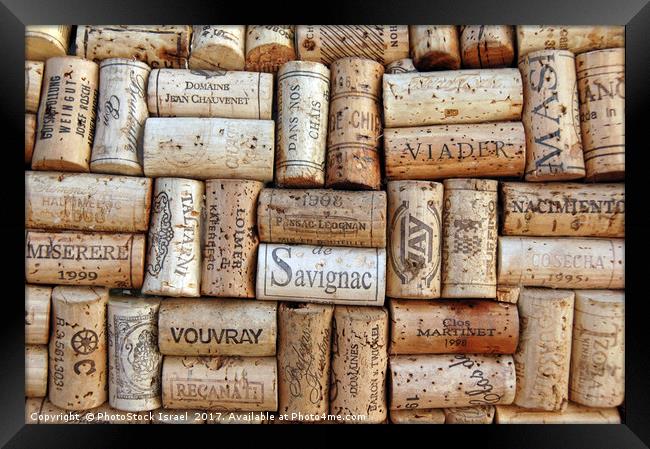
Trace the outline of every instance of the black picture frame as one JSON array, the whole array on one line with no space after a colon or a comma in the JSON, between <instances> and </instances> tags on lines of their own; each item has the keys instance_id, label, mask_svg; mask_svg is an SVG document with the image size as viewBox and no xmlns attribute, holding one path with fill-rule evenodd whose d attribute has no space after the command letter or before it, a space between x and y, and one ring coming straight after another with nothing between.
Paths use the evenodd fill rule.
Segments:
<instances>
[{"instance_id":1,"label":"black picture frame","mask_svg":"<svg viewBox=\"0 0 650 449\"><path fill-rule=\"evenodd\" d=\"M183 447L201 447L205 445L253 443L312 446L348 444L350 434L361 434L363 444L395 438L398 444L415 444L511 448L641 448L650 446L650 354L646 335L647 317L643 310L647 252L650 218L646 212L644 186L647 182L648 138L643 140L648 100L648 63L650 52L650 6L647 0L510 0L495 2L448 0L441 2L384 0L380 1L275 2L259 5L249 2L212 2L160 0L127 1L51 0L46 3L29 0L3 0L0 10L0 41L2 45L3 100L0 104L5 132L3 136L8 169L2 173L4 216L0 223L3 248L2 320L0 326L2 357L0 364L0 444L13 448L78 447L159 447L175 441L183 442ZM420 426L258 426L254 428L198 426L157 426L154 430L146 426L24 425L24 329L21 319L24 266L17 262L23 257L24 205L24 179L21 173L23 130L24 24L174 23L363 23L538 24L545 23L626 25L627 131L627 216L626 239L629 243L626 261L626 342L626 400L622 425L598 425ZM347 434L344 440L333 436L341 432ZM275 433L289 434L272 440Z\"/></svg>"}]
</instances>

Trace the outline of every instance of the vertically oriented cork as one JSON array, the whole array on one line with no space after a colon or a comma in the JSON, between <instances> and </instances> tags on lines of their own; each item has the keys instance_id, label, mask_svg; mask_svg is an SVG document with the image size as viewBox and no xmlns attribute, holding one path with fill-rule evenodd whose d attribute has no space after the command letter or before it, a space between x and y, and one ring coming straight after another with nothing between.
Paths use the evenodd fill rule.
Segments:
<instances>
[{"instance_id":1,"label":"vertically oriented cork","mask_svg":"<svg viewBox=\"0 0 650 449\"><path fill-rule=\"evenodd\" d=\"M326 187L366 190L378 190L381 182L381 174L379 153L382 122L380 104L381 87L384 68L381 64L373 60L357 58L341 58L331 64L331 81L329 115L329 127L327 147Z\"/></svg>"}]
</instances>

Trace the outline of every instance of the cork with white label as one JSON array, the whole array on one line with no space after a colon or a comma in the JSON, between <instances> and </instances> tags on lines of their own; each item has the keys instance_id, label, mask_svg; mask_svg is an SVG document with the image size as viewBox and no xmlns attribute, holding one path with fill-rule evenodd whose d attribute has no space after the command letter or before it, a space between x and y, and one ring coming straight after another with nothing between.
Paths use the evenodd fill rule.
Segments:
<instances>
[{"instance_id":1,"label":"cork with white label","mask_svg":"<svg viewBox=\"0 0 650 449\"><path fill-rule=\"evenodd\" d=\"M310 302L329 304L375 306L383 306L385 296L386 250L381 248L359 248L261 243L258 252L256 298L262 300Z\"/></svg>"}]
</instances>

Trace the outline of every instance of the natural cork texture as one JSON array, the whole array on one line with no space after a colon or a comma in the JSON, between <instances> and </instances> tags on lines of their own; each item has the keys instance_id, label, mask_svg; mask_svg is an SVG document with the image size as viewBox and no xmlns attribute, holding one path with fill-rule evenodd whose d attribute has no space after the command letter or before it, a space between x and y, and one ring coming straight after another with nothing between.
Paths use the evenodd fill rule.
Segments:
<instances>
[{"instance_id":1,"label":"natural cork texture","mask_svg":"<svg viewBox=\"0 0 650 449\"><path fill-rule=\"evenodd\" d=\"M201 286L201 294L209 296L247 298L254 298L257 255L259 240L257 233L257 208L258 196L264 185L260 181L227 180L209 180L205 182L205 225L203 231L203 252Z\"/></svg>"},{"instance_id":2,"label":"natural cork texture","mask_svg":"<svg viewBox=\"0 0 650 449\"><path fill-rule=\"evenodd\" d=\"M623 402L625 386L625 295L623 291L594 290L575 291L575 303L569 396L572 401L589 407L617 407Z\"/></svg>"},{"instance_id":3,"label":"natural cork texture","mask_svg":"<svg viewBox=\"0 0 650 449\"><path fill-rule=\"evenodd\" d=\"M327 160L326 187L357 190L379 190L381 181L381 172L379 152L381 142L382 126L380 103L381 87L384 68L380 63L368 59L354 58L341 58L331 64L331 81L329 115L329 131L327 137Z\"/></svg>"},{"instance_id":4,"label":"natural cork texture","mask_svg":"<svg viewBox=\"0 0 650 449\"><path fill-rule=\"evenodd\" d=\"M263 189L259 197L257 223L261 241L272 243L298 243L318 245L331 245L351 247L373 247L384 248L386 244L386 193L382 191L363 192L316 189Z\"/></svg>"},{"instance_id":5,"label":"natural cork texture","mask_svg":"<svg viewBox=\"0 0 650 449\"><path fill-rule=\"evenodd\" d=\"M438 125L419 127L397 128L388 128L384 130L385 172L388 180L442 180L447 178L470 177L512 177L521 178L524 172L526 155L524 129L521 122L498 122L493 123L450 125Z\"/></svg>"},{"instance_id":6,"label":"natural cork texture","mask_svg":"<svg viewBox=\"0 0 650 449\"><path fill-rule=\"evenodd\" d=\"M190 69L197 70L244 70L245 62L245 51L246 25L193 25L191 51L188 64Z\"/></svg>"},{"instance_id":7,"label":"natural cork texture","mask_svg":"<svg viewBox=\"0 0 650 449\"><path fill-rule=\"evenodd\" d=\"M201 263L200 239L200 226L204 189L204 182L177 178L157 178L155 182L151 221L148 237L148 254L142 293L153 295L198 297L200 289Z\"/></svg>"},{"instance_id":8,"label":"natural cork texture","mask_svg":"<svg viewBox=\"0 0 650 449\"><path fill-rule=\"evenodd\" d=\"M88 172L92 145L95 131L98 94L99 68L97 64L91 61L71 56L49 58L46 62L42 85L42 93L38 115L38 127L32 161L32 170L51 170Z\"/></svg>"},{"instance_id":9,"label":"natural cork texture","mask_svg":"<svg viewBox=\"0 0 650 449\"><path fill-rule=\"evenodd\" d=\"M146 88L151 69L146 63L128 59L112 58L101 61L99 73L99 99L97 109L97 126L90 161L91 172L142 176L142 141L145 122L148 116L146 97Z\"/></svg>"},{"instance_id":10,"label":"natural cork texture","mask_svg":"<svg viewBox=\"0 0 650 449\"><path fill-rule=\"evenodd\" d=\"M443 182L444 189L442 267L442 298L494 298L496 294L497 209L497 181L473 179L448 179Z\"/></svg>"},{"instance_id":11,"label":"natural cork texture","mask_svg":"<svg viewBox=\"0 0 650 449\"><path fill-rule=\"evenodd\" d=\"M161 406L161 380L162 356L158 348L158 311L160 304L160 298L142 298L110 294L108 305L109 398L109 405L119 410L139 412L153 410Z\"/></svg>"},{"instance_id":12,"label":"natural cork texture","mask_svg":"<svg viewBox=\"0 0 650 449\"><path fill-rule=\"evenodd\" d=\"M519 58L519 69L522 76L524 89L524 106L522 119L526 134L526 142L527 158L525 179L530 182L543 181L564 181L584 178L585 174L576 83L575 55L567 50L540 50Z\"/></svg>"},{"instance_id":13,"label":"natural cork texture","mask_svg":"<svg viewBox=\"0 0 650 449\"><path fill-rule=\"evenodd\" d=\"M443 184L425 181L390 181L387 186L388 204L388 237L387 296L394 298L431 299L440 297L442 216L443 196Z\"/></svg>"},{"instance_id":14,"label":"natural cork texture","mask_svg":"<svg viewBox=\"0 0 650 449\"><path fill-rule=\"evenodd\" d=\"M153 68L187 68L190 46L190 38L192 27L188 25L119 25L105 26L79 25L77 29L76 42L76 49L77 55L92 60L99 61L110 58L123 58L141 61Z\"/></svg>"},{"instance_id":15,"label":"natural cork texture","mask_svg":"<svg viewBox=\"0 0 650 449\"><path fill-rule=\"evenodd\" d=\"M625 285L624 259L625 249L625 239L579 238L524 237L511 237L503 236L499 238L498 253L498 284L574 289L622 289Z\"/></svg>"},{"instance_id":16,"label":"natural cork texture","mask_svg":"<svg viewBox=\"0 0 650 449\"><path fill-rule=\"evenodd\" d=\"M576 56L576 65L580 110L580 119L587 181L623 181L625 176L625 48L615 48L584 53Z\"/></svg>"},{"instance_id":17,"label":"natural cork texture","mask_svg":"<svg viewBox=\"0 0 650 449\"><path fill-rule=\"evenodd\" d=\"M484 68L499 68L510 67L513 62L515 54L515 32L513 26L501 25L467 25L461 26L460 37L460 43L463 67L475 69Z\"/></svg>"},{"instance_id":18,"label":"natural cork texture","mask_svg":"<svg viewBox=\"0 0 650 449\"><path fill-rule=\"evenodd\" d=\"M521 119L523 99L521 75L517 69L511 68L504 69L454 70L431 72L386 74L383 79L383 96L384 124L386 128L423 126L427 125L446 124L476 123L502 121L517 121Z\"/></svg>"},{"instance_id":19,"label":"natural cork texture","mask_svg":"<svg viewBox=\"0 0 650 449\"><path fill-rule=\"evenodd\" d=\"M460 69L461 61L460 48L458 30L456 26L452 25L409 25L409 38L410 52L412 56L415 67L420 71L443 70L455 70Z\"/></svg>"},{"instance_id":20,"label":"natural cork texture","mask_svg":"<svg viewBox=\"0 0 650 449\"><path fill-rule=\"evenodd\" d=\"M391 356L389 364L391 389L390 404L391 410L402 410L459 407L482 405L511 404L515 394L515 370L512 355L490 355L458 354L456 355L405 355Z\"/></svg>"},{"instance_id":21,"label":"natural cork texture","mask_svg":"<svg viewBox=\"0 0 650 449\"><path fill-rule=\"evenodd\" d=\"M333 306L329 305L294 303L280 303L278 310L278 365L279 413L288 415L301 414L307 417L302 421L310 421L310 415L328 414L329 409L329 388Z\"/></svg>"},{"instance_id":22,"label":"natural cork texture","mask_svg":"<svg viewBox=\"0 0 650 449\"><path fill-rule=\"evenodd\" d=\"M291 61L284 64L278 72L278 105L276 141L275 182L278 187L296 188L323 187L325 182L325 159L327 140L330 81L330 70L325 66L317 62L299 61Z\"/></svg>"},{"instance_id":23,"label":"natural cork texture","mask_svg":"<svg viewBox=\"0 0 650 449\"><path fill-rule=\"evenodd\" d=\"M574 292L569 290L523 289L518 302L520 321L520 341L514 357L517 376L516 393L514 404L522 407L550 411L560 411L565 409L568 401L568 389L571 352L571 340L574 309Z\"/></svg>"},{"instance_id":24,"label":"natural cork texture","mask_svg":"<svg viewBox=\"0 0 650 449\"><path fill-rule=\"evenodd\" d=\"M35 229L48 229L117 232L145 232L149 226L152 186L152 179L138 177L77 173L25 171L25 227Z\"/></svg>"},{"instance_id":25,"label":"natural cork texture","mask_svg":"<svg viewBox=\"0 0 650 449\"><path fill-rule=\"evenodd\" d=\"M365 415L364 423L380 423L387 419L388 413L386 398L386 374L388 358L387 352L388 340L388 312L383 308L339 306L334 309L330 395L330 414L339 415Z\"/></svg>"},{"instance_id":26,"label":"natural cork texture","mask_svg":"<svg viewBox=\"0 0 650 449\"><path fill-rule=\"evenodd\" d=\"M83 285L101 286L113 288L140 288L143 283L145 254L145 238L144 234L75 232L27 231L25 239L25 278L28 283L42 284Z\"/></svg>"},{"instance_id":27,"label":"natural cork texture","mask_svg":"<svg viewBox=\"0 0 650 449\"><path fill-rule=\"evenodd\" d=\"M466 353L481 354L512 354L516 351L519 333L519 318L516 305L486 300L439 300L435 301L417 300L401 300L391 299L389 308L391 319L391 339L390 354L462 354Z\"/></svg>"},{"instance_id":28,"label":"natural cork texture","mask_svg":"<svg viewBox=\"0 0 650 449\"><path fill-rule=\"evenodd\" d=\"M541 183L501 182L500 189L503 219L502 235L542 236L557 237L563 236L625 237L625 191L624 184Z\"/></svg>"},{"instance_id":29,"label":"natural cork texture","mask_svg":"<svg viewBox=\"0 0 650 449\"><path fill-rule=\"evenodd\" d=\"M64 409L80 411L99 406L107 400L108 379L107 364L107 336L106 329L107 317L108 289L95 287L66 287L56 286L52 292L52 325L49 349L49 363L50 367L48 396L53 405Z\"/></svg>"}]
</instances>

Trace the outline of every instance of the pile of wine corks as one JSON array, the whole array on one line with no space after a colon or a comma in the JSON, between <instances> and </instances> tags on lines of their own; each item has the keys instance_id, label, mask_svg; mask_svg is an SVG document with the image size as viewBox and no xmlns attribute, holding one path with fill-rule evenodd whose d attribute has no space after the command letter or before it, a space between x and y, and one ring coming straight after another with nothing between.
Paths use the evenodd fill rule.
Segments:
<instances>
[{"instance_id":1,"label":"pile of wine corks","mask_svg":"<svg viewBox=\"0 0 650 449\"><path fill-rule=\"evenodd\" d=\"M28 26L26 30L25 241L26 423L273 423L618 423L624 398L624 40L622 27L554 26L253 25L77 26Z\"/></svg>"}]
</instances>

